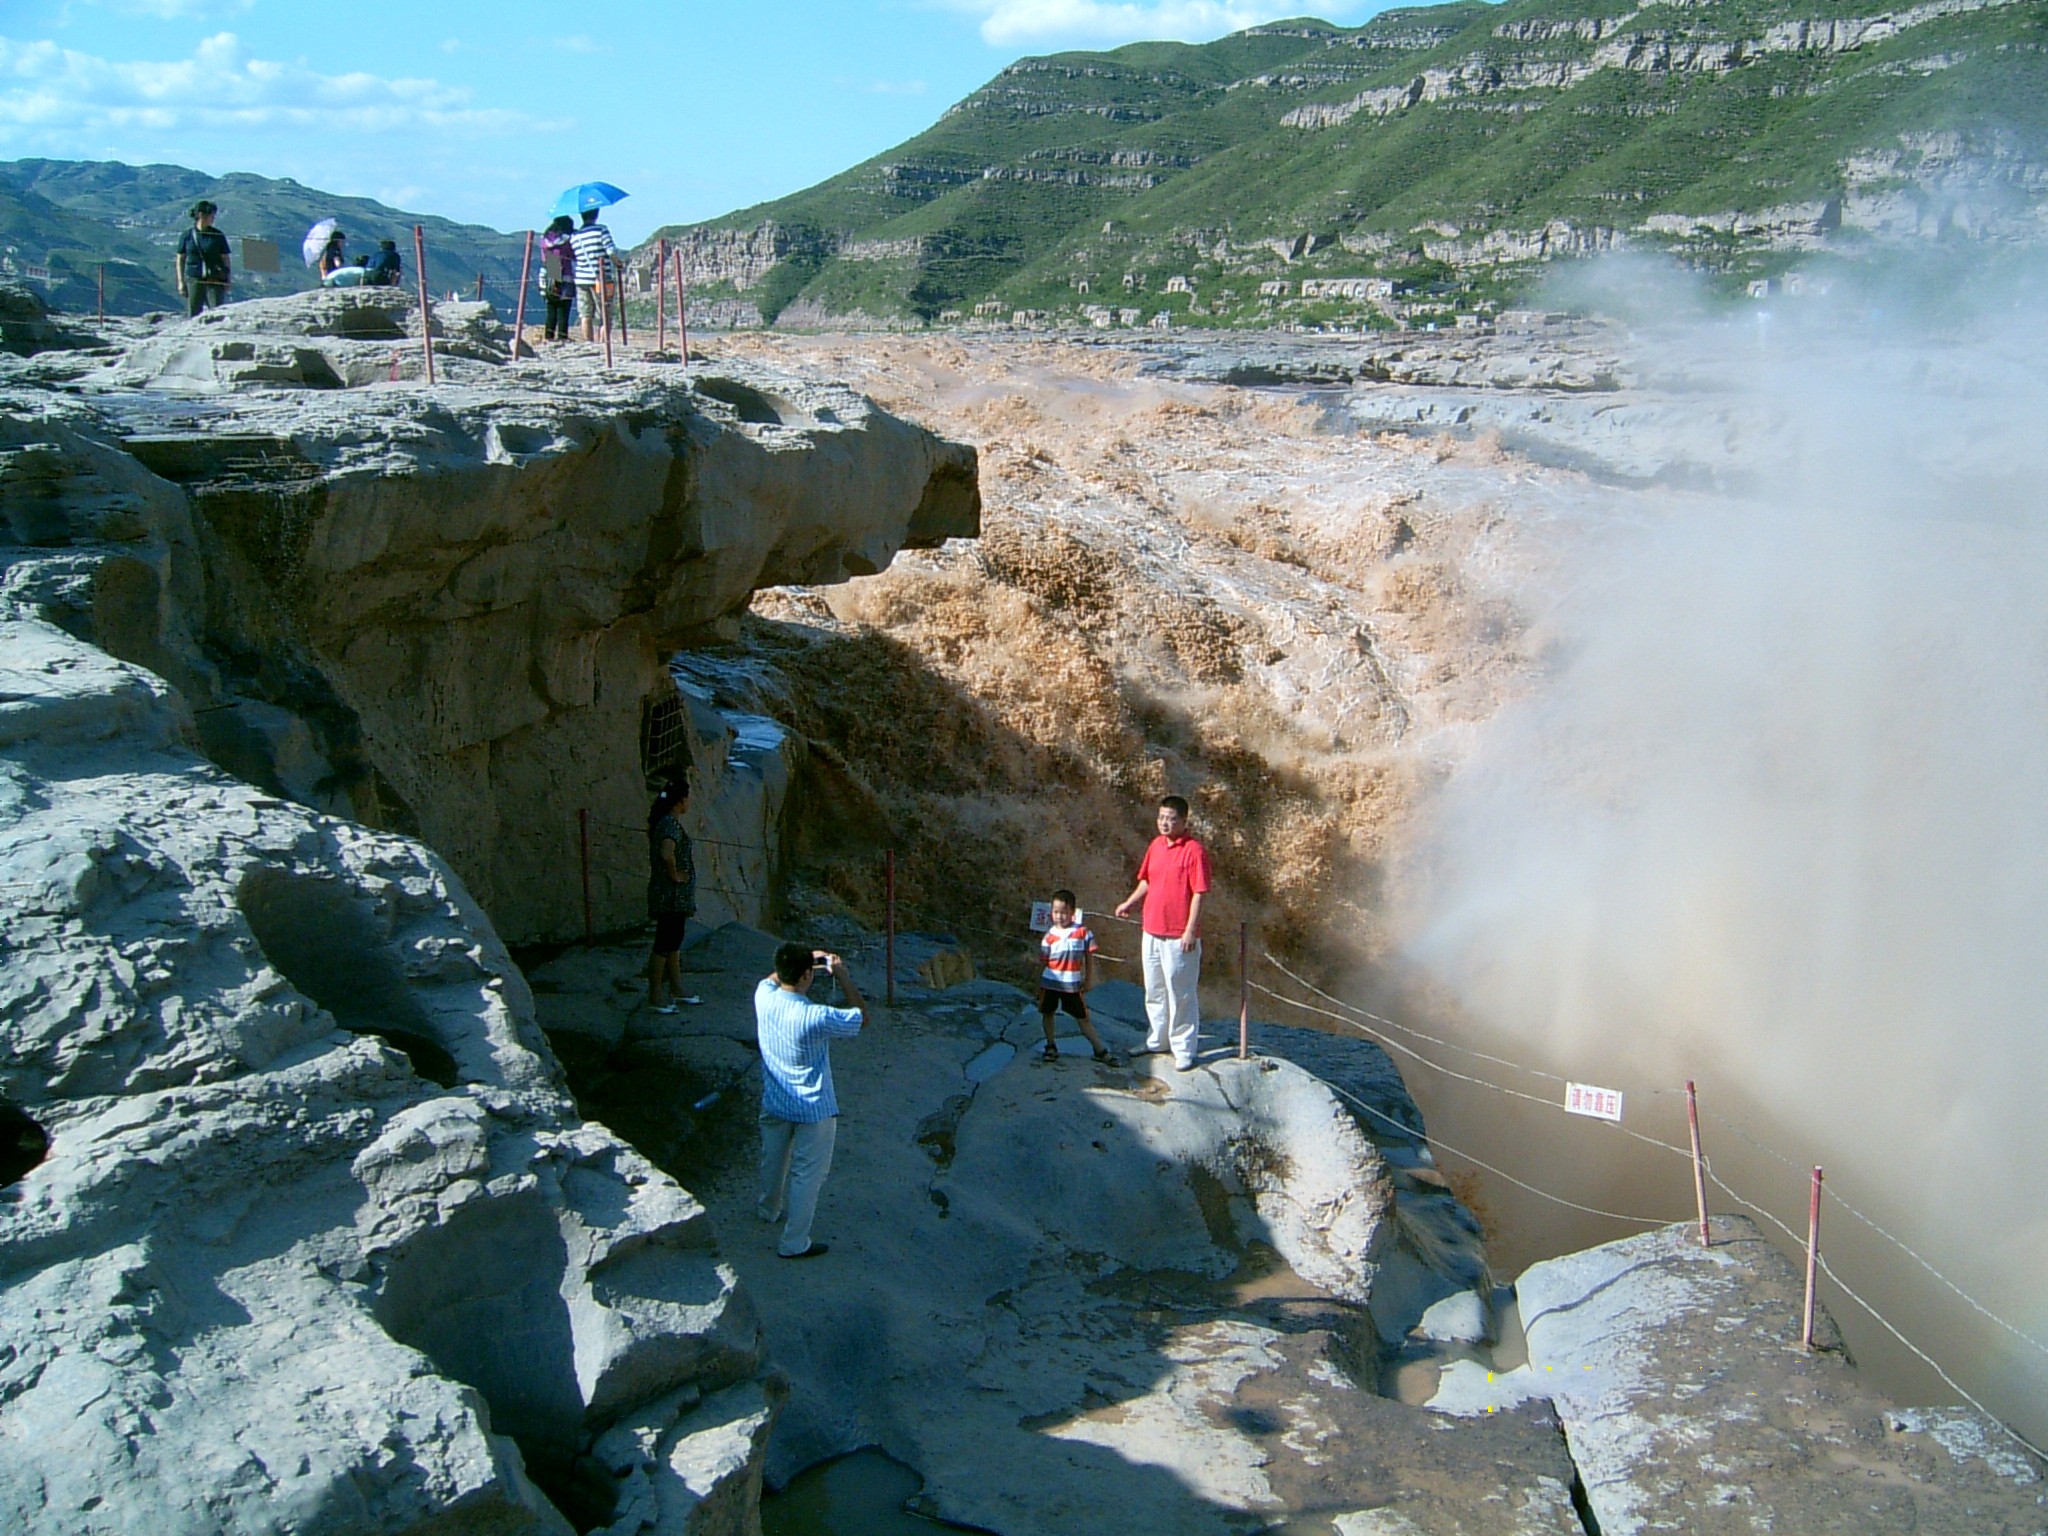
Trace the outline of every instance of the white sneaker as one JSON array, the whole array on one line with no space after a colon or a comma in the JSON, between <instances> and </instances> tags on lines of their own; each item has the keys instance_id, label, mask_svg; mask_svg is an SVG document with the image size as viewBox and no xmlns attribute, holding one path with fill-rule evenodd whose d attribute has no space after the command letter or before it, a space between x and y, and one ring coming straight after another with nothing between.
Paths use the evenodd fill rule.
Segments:
<instances>
[{"instance_id":1,"label":"white sneaker","mask_svg":"<svg viewBox=\"0 0 2048 1536\"><path fill-rule=\"evenodd\" d=\"M650 1011L657 1014L674 1015L680 1011L675 1004L660 1004L658 1005L650 1005Z\"/></svg>"}]
</instances>

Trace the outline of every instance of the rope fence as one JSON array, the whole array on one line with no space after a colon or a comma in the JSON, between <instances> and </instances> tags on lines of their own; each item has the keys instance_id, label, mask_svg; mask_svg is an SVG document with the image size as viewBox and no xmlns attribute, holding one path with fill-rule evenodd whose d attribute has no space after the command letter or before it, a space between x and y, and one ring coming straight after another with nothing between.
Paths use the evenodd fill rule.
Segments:
<instances>
[{"instance_id":1,"label":"rope fence","mask_svg":"<svg viewBox=\"0 0 2048 1536\"><path fill-rule=\"evenodd\" d=\"M1820 1174L1814 1168L1814 1220L1804 1236L1767 1208L1739 1192L1702 1153L1696 1164L1704 1179L1726 1197L1771 1225L1807 1254L1810 1274L1815 1269L1963 1400L2035 1456L2048 1460L2048 1453L1998 1417L1925 1350L1913 1341L1860 1291L1845 1281L1817 1244ZM1449 1068L1345 1014L1288 997L1254 981L1249 986L1282 1004L1344 1024L1442 1074L1503 1095L1561 1110L1559 1103ZM1982 1317L2047 1357L2048 1346L1984 1305L1912 1247L1836 1193L1834 1203L1879 1237L1890 1243ZM1428 1144L1474 1165L1539 1198L1585 1213L1645 1227L1668 1225L1671 1218L1655 1219L1592 1207L1538 1187L1431 1135ZM1806 1169L1723 1115L1709 1111L1709 1118L1751 1147L1788 1168L1804 1173ZM1268 952L1263 959L1316 996L1415 1037L1434 1038L1335 999L1301 978ZM1692 1150L1614 1123L1612 1128L1635 1140L1693 1161ZM1413 1132L1334 1083L1332 1091L1409 1136ZM1497 1057L1487 1059L1562 1083L1567 1079ZM1811 1348L1811 1304L1808 1300L1807 1342Z\"/></svg>"},{"instance_id":2,"label":"rope fence","mask_svg":"<svg viewBox=\"0 0 2048 1536\"><path fill-rule=\"evenodd\" d=\"M1566 1089L1576 1086L1566 1076L1419 1029L1332 995L1262 947L1255 958L1308 995L1292 997L1254 978L1248 924L1240 924L1241 1056L1248 1056L1248 1000L1254 992L1278 1005L1355 1032L1438 1075L1500 1096L1566 1113L1561 1096L1539 1094L1445 1064L1410 1041ZM1814 1167L1809 1231L1804 1236L1766 1207L1735 1189L1697 1146L1683 1146L1620 1123L1617 1116L1597 1118L1606 1129L1691 1164L1700 1190L1698 1215L1702 1242L1711 1242L1704 1191L1708 1185L1779 1232L1806 1254L1808 1273L1806 1343L1812 1348L1811 1312L1814 1277L1820 1274L1962 1399L2034 1455L2048 1461L2048 1453L2000 1419L1838 1272L1818 1247L1821 1171ZM1644 1229L1669 1225L1674 1218L1648 1216L1586 1203L1542 1187L1433 1134L1425 1136L1341 1085L1330 1083L1333 1093L1408 1141L1419 1140L1541 1200L1575 1212ZM1912 1246L1836 1190L1832 1203L1878 1238L1892 1246L1984 1320L2046 1358L2048 1345L1980 1301ZM1805 1175L1807 1168L1719 1112L1708 1109L1704 1117L1752 1149L1788 1169ZM1013 946L1032 942L1029 923L1009 930L949 919L944 927ZM893 1003L895 920L895 859L893 850L886 856L886 933L890 994ZM693 844L776 857L777 851L761 844L692 835ZM630 834L644 846L645 828L584 815L584 824L611 834ZM1089 923L1109 922L1137 930L1142 924L1114 913L1113 904L1087 908ZM1630 1090L1637 1097L1669 1098L1684 1092L1690 1109L1697 1110L1692 1084L1683 1089ZM730 899L739 893L758 901L764 895L735 874L744 891L737 893L713 879L707 883ZM1098 952L1098 959L1121 965L1137 964L1134 957Z\"/></svg>"}]
</instances>

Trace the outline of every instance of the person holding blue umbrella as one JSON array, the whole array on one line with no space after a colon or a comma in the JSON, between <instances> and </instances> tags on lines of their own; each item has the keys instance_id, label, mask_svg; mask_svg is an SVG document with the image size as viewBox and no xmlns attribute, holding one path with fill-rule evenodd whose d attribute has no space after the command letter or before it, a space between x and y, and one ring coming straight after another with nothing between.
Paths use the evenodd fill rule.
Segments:
<instances>
[{"instance_id":1,"label":"person holding blue umbrella","mask_svg":"<svg viewBox=\"0 0 2048 1536\"><path fill-rule=\"evenodd\" d=\"M551 216L580 215L581 223L570 236L584 341L595 341L596 304L603 302L603 263L616 257L617 248L607 227L598 220L598 210L624 199L629 194L605 182L590 182L563 191L551 211Z\"/></svg>"}]
</instances>

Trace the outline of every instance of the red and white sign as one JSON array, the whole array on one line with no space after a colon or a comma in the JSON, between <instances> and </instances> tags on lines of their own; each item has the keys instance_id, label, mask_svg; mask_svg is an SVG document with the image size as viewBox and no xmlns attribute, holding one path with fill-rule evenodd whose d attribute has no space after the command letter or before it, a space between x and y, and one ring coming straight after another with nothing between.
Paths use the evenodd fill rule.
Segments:
<instances>
[{"instance_id":1,"label":"red and white sign","mask_svg":"<svg viewBox=\"0 0 2048 1536\"><path fill-rule=\"evenodd\" d=\"M1031 908L1030 923L1032 931L1042 933L1052 928L1051 909L1051 902L1032 902ZM1083 920L1083 914L1077 908L1074 919L1077 924Z\"/></svg>"},{"instance_id":2,"label":"red and white sign","mask_svg":"<svg viewBox=\"0 0 2048 1536\"><path fill-rule=\"evenodd\" d=\"M1619 1123L1623 1117L1623 1091L1576 1083L1567 1083L1564 1107L1568 1112Z\"/></svg>"}]
</instances>

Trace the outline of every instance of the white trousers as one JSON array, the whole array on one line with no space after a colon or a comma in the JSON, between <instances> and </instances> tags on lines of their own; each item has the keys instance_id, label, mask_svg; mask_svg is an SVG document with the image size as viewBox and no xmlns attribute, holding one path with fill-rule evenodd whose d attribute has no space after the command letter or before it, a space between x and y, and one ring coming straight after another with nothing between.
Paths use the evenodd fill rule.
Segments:
<instances>
[{"instance_id":1,"label":"white trousers","mask_svg":"<svg viewBox=\"0 0 2048 1536\"><path fill-rule=\"evenodd\" d=\"M801 1254L812 1245L811 1229L822 1187L830 1170L836 1137L836 1117L812 1123L796 1123L763 1114L759 1120L761 1136L760 1198L756 1213L767 1223L788 1215L777 1251L784 1255Z\"/></svg>"},{"instance_id":2,"label":"white trousers","mask_svg":"<svg viewBox=\"0 0 2048 1536\"><path fill-rule=\"evenodd\" d=\"M1178 938L1166 939L1145 932L1142 938L1142 956L1148 1026L1147 1049L1155 1052L1171 1049L1177 1064L1184 1066L1194 1062L1198 1050L1200 943L1184 954Z\"/></svg>"}]
</instances>

